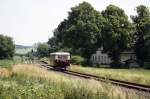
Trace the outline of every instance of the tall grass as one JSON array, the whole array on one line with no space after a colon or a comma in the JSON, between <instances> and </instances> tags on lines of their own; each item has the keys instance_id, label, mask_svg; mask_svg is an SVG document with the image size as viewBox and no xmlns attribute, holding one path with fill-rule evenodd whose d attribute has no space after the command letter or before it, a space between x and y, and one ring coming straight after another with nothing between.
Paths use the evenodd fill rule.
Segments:
<instances>
[{"instance_id":1,"label":"tall grass","mask_svg":"<svg viewBox=\"0 0 150 99\"><path fill-rule=\"evenodd\" d=\"M24 75L14 75L10 78L11 77L7 78L1 78L0 87L0 99L63 99L63 97L60 91L55 84L56 83L51 83L45 80L44 80L37 78L32 77L28 77Z\"/></svg>"},{"instance_id":2,"label":"tall grass","mask_svg":"<svg viewBox=\"0 0 150 99\"><path fill-rule=\"evenodd\" d=\"M6 59L0 60L0 67L5 68L9 68L13 65L21 62L21 57L17 56L14 56L13 59Z\"/></svg>"},{"instance_id":3,"label":"tall grass","mask_svg":"<svg viewBox=\"0 0 150 99\"><path fill-rule=\"evenodd\" d=\"M150 70L142 69L117 69L103 68L99 68L85 67L74 65L70 67L71 70L80 72L92 74L105 77L108 78L112 78L122 80L129 81L137 83L150 85Z\"/></svg>"},{"instance_id":4,"label":"tall grass","mask_svg":"<svg viewBox=\"0 0 150 99\"><path fill-rule=\"evenodd\" d=\"M129 92L125 92L120 88L113 86L110 84L106 84L102 83L92 80L88 80L70 76L65 75L61 73L45 70L47 69L40 68L36 66L30 65L25 65L27 64L21 65L14 65L8 77L4 76L2 77L1 75L0 80L0 99L144 99L138 95L133 91Z\"/></svg>"},{"instance_id":5,"label":"tall grass","mask_svg":"<svg viewBox=\"0 0 150 99\"><path fill-rule=\"evenodd\" d=\"M13 65L14 65L14 61L13 60L9 60L5 59L6 60L0 60L0 67L8 68L9 67Z\"/></svg>"}]
</instances>

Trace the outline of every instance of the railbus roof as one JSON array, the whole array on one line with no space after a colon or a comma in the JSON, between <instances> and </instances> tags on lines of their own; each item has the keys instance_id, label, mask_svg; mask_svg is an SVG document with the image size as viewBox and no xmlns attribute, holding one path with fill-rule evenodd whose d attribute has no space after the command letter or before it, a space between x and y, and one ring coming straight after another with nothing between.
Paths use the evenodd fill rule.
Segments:
<instances>
[{"instance_id":1,"label":"railbus roof","mask_svg":"<svg viewBox=\"0 0 150 99\"><path fill-rule=\"evenodd\" d=\"M70 53L68 52L53 52L55 53L50 53L50 55L70 55Z\"/></svg>"}]
</instances>

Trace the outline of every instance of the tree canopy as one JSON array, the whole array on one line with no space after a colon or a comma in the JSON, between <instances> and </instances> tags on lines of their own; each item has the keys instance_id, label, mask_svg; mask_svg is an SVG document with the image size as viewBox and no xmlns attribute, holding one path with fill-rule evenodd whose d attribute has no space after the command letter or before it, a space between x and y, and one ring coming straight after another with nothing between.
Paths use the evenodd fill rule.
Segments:
<instances>
[{"instance_id":1,"label":"tree canopy","mask_svg":"<svg viewBox=\"0 0 150 99\"><path fill-rule=\"evenodd\" d=\"M133 49L134 47L138 60L145 62L143 61L149 62L150 60L150 13L148 8L142 5L137 7L136 9L137 11L137 15L131 17L133 21L133 23L130 22L124 10L114 5L110 5L106 7L106 9L101 12L101 13L93 8L89 3L85 2L83 2L76 6L71 8L71 11L68 12L68 17L62 21L54 31L54 35L53 37L49 39L48 43L52 49L55 49L55 51L61 50L62 51L69 51L73 54L80 55L88 60L91 56L91 54L95 53L96 50L102 46L103 46L104 50L104 52L107 52L110 56L112 60L112 66L115 66L116 68L121 66L120 55L120 53L126 50Z\"/></svg>"},{"instance_id":2,"label":"tree canopy","mask_svg":"<svg viewBox=\"0 0 150 99\"><path fill-rule=\"evenodd\" d=\"M135 26L135 30L134 34L135 40L135 49L134 47L137 57L141 64L143 64L144 61L149 61L150 63L150 12L148 8L149 7L143 6L145 5L141 5L136 8L137 14L137 15L131 17Z\"/></svg>"},{"instance_id":3,"label":"tree canopy","mask_svg":"<svg viewBox=\"0 0 150 99\"><path fill-rule=\"evenodd\" d=\"M10 59L13 57L15 49L15 46L13 41L11 37L5 36L0 34L0 59L7 59L5 58Z\"/></svg>"},{"instance_id":4,"label":"tree canopy","mask_svg":"<svg viewBox=\"0 0 150 99\"><path fill-rule=\"evenodd\" d=\"M85 2L81 3L79 5L72 8L71 7L71 11L68 14L68 18L61 22L54 33L54 38L55 36L58 43L60 46L62 45L66 47L74 49L74 52L76 52L81 55L89 58L92 53L96 50L94 46L98 44L99 46L101 45L100 41L101 35L101 33L105 20L100 13L101 12L96 11L89 3Z\"/></svg>"},{"instance_id":5,"label":"tree canopy","mask_svg":"<svg viewBox=\"0 0 150 99\"><path fill-rule=\"evenodd\" d=\"M105 28L103 31L103 36L102 34L103 42L103 46L105 51L109 53L113 61L115 67L116 66L117 66L120 60L120 52L124 51L126 49L130 48L132 37L131 39L132 35L132 24L129 22L128 17L125 13L124 10L114 5L109 5L103 12L102 10L102 14L107 21L107 25L106 23Z\"/></svg>"}]
</instances>

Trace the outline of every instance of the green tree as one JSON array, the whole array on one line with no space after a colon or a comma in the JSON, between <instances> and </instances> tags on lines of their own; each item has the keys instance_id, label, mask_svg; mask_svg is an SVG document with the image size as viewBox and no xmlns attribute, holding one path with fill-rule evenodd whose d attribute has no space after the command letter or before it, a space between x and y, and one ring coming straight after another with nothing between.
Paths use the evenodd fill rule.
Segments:
<instances>
[{"instance_id":1,"label":"green tree","mask_svg":"<svg viewBox=\"0 0 150 99\"><path fill-rule=\"evenodd\" d=\"M73 7L69 13L68 18L61 22L54 33L54 35L56 38L58 43L57 44L62 47L67 47L72 49L72 53L73 52L87 58L90 58L90 56L97 48L101 46L101 33L105 20L102 16L100 12L96 11L89 3L85 2L84 2L82 3L81 3L77 6Z\"/></svg>"},{"instance_id":2,"label":"green tree","mask_svg":"<svg viewBox=\"0 0 150 99\"><path fill-rule=\"evenodd\" d=\"M56 37L55 36L50 38L49 38L48 42L49 46L49 51L52 52L59 51L57 50L61 48L60 47L57 43L56 41Z\"/></svg>"},{"instance_id":3,"label":"green tree","mask_svg":"<svg viewBox=\"0 0 150 99\"><path fill-rule=\"evenodd\" d=\"M134 48L138 59L142 66L144 62L145 61L149 61L150 63L150 42L149 44L150 40L150 12L148 8L149 7L143 6L145 5L141 5L136 8L137 14L137 15L131 17L135 26L135 31L134 35L135 39L135 46Z\"/></svg>"},{"instance_id":4,"label":"green tree","mask_svg":"<svg viewBox=\"0 0 150 99\"><path fill-rule=\"evenodd\" d=\"M38 57L40 57L40 58L49 56L49 45L46 43L40 43L39 45L38 43L37 52Z\"/></svg>"},{"instance_id":5,"label":"green tree","mask_svg":"<svg viewBox=\"0 0 150 99\"><path fill-rule=\"evenodd\" d=\"M148 37L147 37L145 41L146 43L145 42L146 51L147 55L146 53L145 62L146 62L150 63L150 36ZM150 64L149 63L149 65L150 65Z\"/></svg>"},{"instance_id":6,"label":"green tree","mask_svg":"<svg viewBox=\"0 0 150 99\"><path fill-rule=\"evenodd\" d=\"M107 21L107 25L106 23L105 25L102 36L103 40L103 43L104 51L108 52L113 62L112 63L112 67L117 68L121 66L120 57L120 52L121 52L130 47L131 45L132 29L132 24L129 22L128 17L125 13L124 10L114 5L109 5L103 12L102 10L102 14Z\"/></svg>"},{"instance_id":7,"label":"green tree","mask_svg":"<svg viewBox=\"0 0 150 99\"><path fill-rule=\"evenodd\" d=\"M15 49L15 46L13 41L11 37L5 36L0 34L0 59L5 59L5 58L9 59L13 58L14 53Z\"/></svg>"}]
</instances>

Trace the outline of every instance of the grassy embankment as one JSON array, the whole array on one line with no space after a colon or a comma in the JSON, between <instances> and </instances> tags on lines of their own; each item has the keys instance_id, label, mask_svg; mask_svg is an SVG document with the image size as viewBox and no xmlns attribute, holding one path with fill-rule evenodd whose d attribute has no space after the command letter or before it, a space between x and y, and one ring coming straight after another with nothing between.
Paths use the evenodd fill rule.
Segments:
<instances>
[{"instance_id":1,"label":"grassy embankment","mask_svg":"<svg viewBox=\"0 0 150 99\"><path fill-rule=\"evenodd\" d=\"M0 67L3 68L10 68L12 65L17 64L21 62L21 57L17 56L14 56L13 59L6 59L0 60Z\"/></svg>"},{"instance_id":2,"label":"grassy embankment","mask_svg":"<svg viewBox=\"0 0 150 99\"><path fill-rule=\"evenodd\" d=\"M113 86L109 84L106 84L91 80L87 80L74 77L70 77L63 74L50 71L47 70L39 67L27 64L22 64L24 65L19 64L12 67L9 71L6 68L2 71L7 71L0 76L0 99L141 99L144 97L139 96L133 91L129 92L125 92L120 88Z\"/></svg>"},{"instance_id":3,"label":"grassy embankment","mask_svg":"<svg viewBox=\"0 0 150 99\"><path fill-rule=\"evenodd\" d=\"M74 65L73 64L70 68L71 70L80 72L85 73L93 74L95 75L102 76L108 78L112 78L120 80L129 81L137 83L150 85L150 70L142 69L117 69L103 68L99 68L85 67Z\"/></svg>"}]
</instances>

